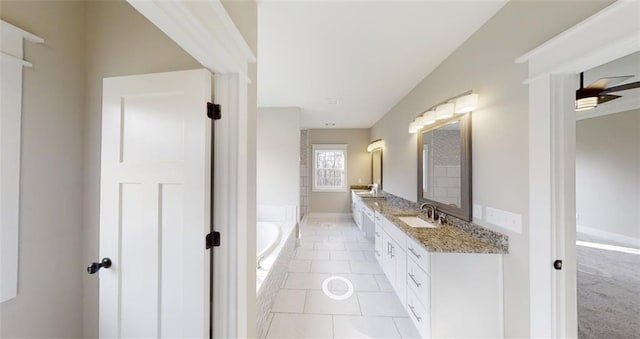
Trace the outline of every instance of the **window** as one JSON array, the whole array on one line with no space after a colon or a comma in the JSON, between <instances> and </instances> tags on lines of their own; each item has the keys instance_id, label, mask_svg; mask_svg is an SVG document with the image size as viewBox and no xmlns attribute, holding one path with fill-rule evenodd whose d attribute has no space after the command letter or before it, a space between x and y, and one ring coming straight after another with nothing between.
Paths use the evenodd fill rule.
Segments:
<instances>
[{"instance_id":1,"label":"window","mask_svg":"<svg viewBox=\"0 0 640 339\"><path fill-rule=\"evenodd\" d=\"M313 192L347 192L347 144L314 144L312 147L313 157L312 178L313 182L312 187Z\"/></svg>"}]
</instances>

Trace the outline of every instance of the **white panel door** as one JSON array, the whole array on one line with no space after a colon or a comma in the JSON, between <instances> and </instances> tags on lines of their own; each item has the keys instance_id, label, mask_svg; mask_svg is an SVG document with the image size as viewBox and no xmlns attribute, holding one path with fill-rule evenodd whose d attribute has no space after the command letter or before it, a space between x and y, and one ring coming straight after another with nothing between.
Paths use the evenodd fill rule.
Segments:
<instances>
[{"instance_id":1,"label":"white panel door","mask_svg":"<svg viewBox=\"0 0 640 339\"><path fill-rule=\"evenodd\" d=\"M209 257L205 245L205 237L209 230L211 123L206 114L206 103L211 100L212 76L206 69L176 72L118 77L104 79L103 90L100 239L100 256L111 258L112 267L99 270L100 288L100 303L99 330L101 338L203 338L208 336L209 324Z\"/></svg>"}]
</instances>

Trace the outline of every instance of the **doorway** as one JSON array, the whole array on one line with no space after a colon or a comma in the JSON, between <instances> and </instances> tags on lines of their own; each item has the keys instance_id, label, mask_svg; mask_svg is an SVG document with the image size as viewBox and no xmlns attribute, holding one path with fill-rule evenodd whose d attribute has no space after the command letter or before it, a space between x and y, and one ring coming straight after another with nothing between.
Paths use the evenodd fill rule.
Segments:
<instances>
[{"instance_id":1,"label":"doorway","mask_svg":"<svg viewBox=\"0 0 640 339\"><path fill-rule=\"evenodd\" d=\"M583 72L584 86L588 90L579 90L582 94L594 89L608 93L600 96L596 108L576 112L576 238L578 338L631 338L640 333L640 321L637 317L640 312L640 222L639 208L640 204L640 101L640 88L630 88L640 84L640 51Z\"/></svg>"},{"instance_id":2,"label":"doorway","mask_svg":"<svg viewBox=\"0 0 640 339\"><path fill-rule=\"evenodd\" d=\"M529 73L524 82L529 86L529 178L530 186L529 209L537 213L530 213L529 225L537 225L530 228L530 268L530 337L577 337L577 328L575 214L575 92L579 84L577 74L640 50L640 42L637 38L640 33L640 1L618 1L517 59L516 63L527 63Z\"/></svg>"}]
</instances>

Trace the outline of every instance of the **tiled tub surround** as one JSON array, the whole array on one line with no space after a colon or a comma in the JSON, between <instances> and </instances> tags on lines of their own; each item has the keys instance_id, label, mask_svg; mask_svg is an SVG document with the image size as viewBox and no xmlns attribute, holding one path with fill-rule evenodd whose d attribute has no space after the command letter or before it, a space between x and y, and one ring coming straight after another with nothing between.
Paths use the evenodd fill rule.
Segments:
<instances>
[{"instance_id":1,"label":"tiled tub surround","mask_svg":"<svg viewBox=\"0 0 640 339\"><path fill-rule=\"evenodd\" d=\"M290 262L294 255L296 246L296 232L294 229L288 236L279 254L268 271L264 272L262 269L258 269L258 279L263 279L257 292L256 300L257 310L256 308L257 315L256 319L257 325L257 331L260 338L264 337L266 334L268 323L270 319L269 314L278 294L279 288L285 280Z\"/></svg>"},{"instance_id":2,"label":"tiled tub surround","mask_svg":"<svg viewBox=\"0 0 640 339\"><path fill-rule=\"evenodd\" d=\"M300 212L300 220L308 213L309 201L309 195L311 187L310 164L310 155L309 130L301 130L300 133Z\"/></svg>"},{"instance_id":3,"label":"tiled tub surround","mask_svg":"<svg viewBox=\"0 0 640 339\"><path fill-rule=\"evenodd\" d=\"M298 231L296 206L262 205L257 205L257 219L262 222L266 222L276 224L280 229L282 233L281 237L277 245L265 256L260 261L260 268L257 268L256 275L257 279L256 283L257 293L256 297L257 313L257 317L256 321L258 334L262 336L265 334L269 313L274 302L280 286L285 278L290 261L295 251ZM260 228L260 223L256 226Z\"/></svg>"},{"instance_id":4,"label":"tiled tub surround","mask_svg":"<svg viewBox=\"0 0 640 339\"><path fill-rule=\"evenodd\" d=\"M369 208L382 214L410 237L420 243L430 252L465 253L485 253L508 254L508 236L499 233L448 215L443 226L436 228L413 228L400 221L397 216L410 215L418 215L426 219L425 215L419 209L419 205L383 191L384 199L374 199L362 198L363 203Z\"/></svg>"}]
</instances>

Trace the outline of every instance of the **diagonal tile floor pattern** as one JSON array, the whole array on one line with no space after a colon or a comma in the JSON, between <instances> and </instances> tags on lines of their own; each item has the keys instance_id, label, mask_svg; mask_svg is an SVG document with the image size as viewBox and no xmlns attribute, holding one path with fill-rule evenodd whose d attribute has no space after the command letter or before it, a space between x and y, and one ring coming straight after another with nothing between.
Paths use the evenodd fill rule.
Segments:
<instances>
[{"instance_id":1,"label":"diagonal tile floor pattern","mask_svg":"<svg viewBox=\"0 0 640 339\"><path fill-rule=\"evenodd\" d=\"M418 338L419 335L383 273L374 256L374 244L363 236L354 223L350 219L327 217L313 217L305 219L301 227L302 238L289 267L288 274L279 292L272 309L266 338ZM353 293L345 300L333 300L322 291L325 280L333 275L347 279L353 287ZM329 292L338 296L343 296L350 291L348 284L339 278L325 283Z\"/></svg>"}]
</instances>

